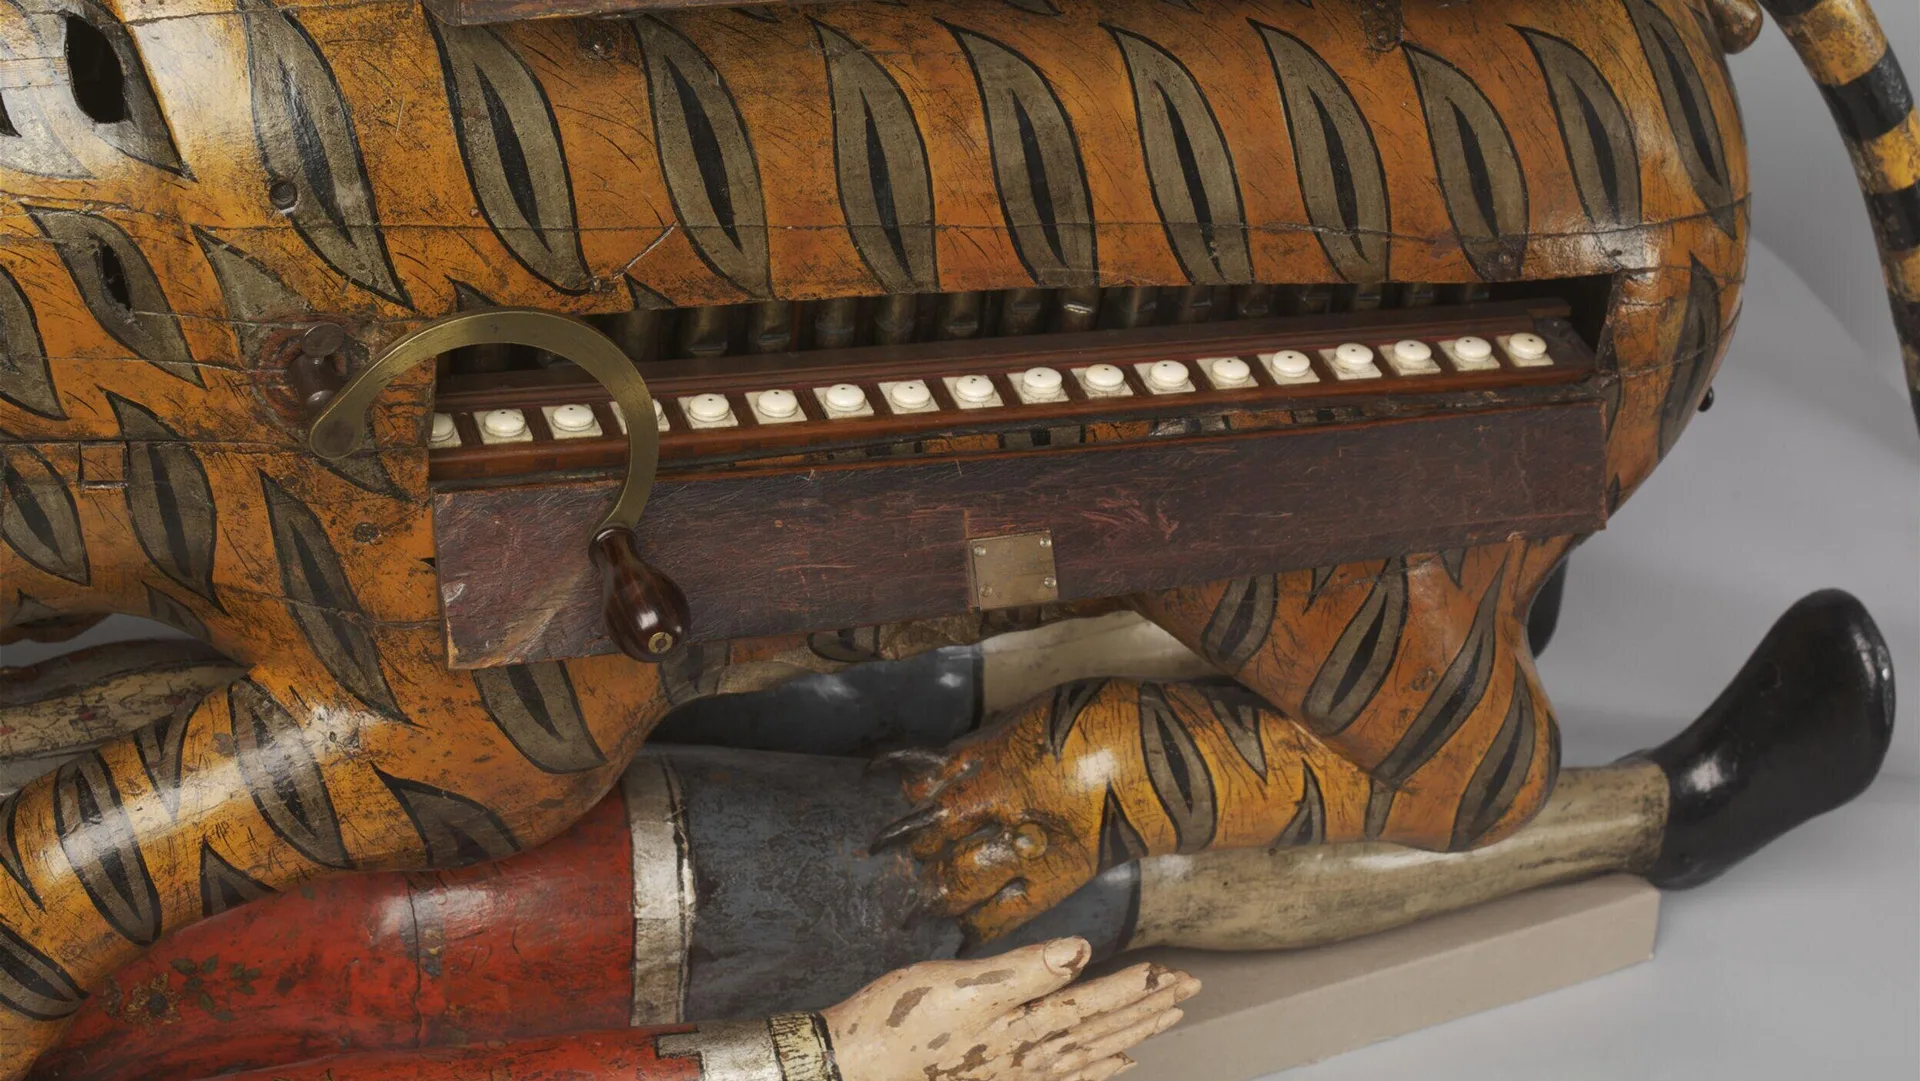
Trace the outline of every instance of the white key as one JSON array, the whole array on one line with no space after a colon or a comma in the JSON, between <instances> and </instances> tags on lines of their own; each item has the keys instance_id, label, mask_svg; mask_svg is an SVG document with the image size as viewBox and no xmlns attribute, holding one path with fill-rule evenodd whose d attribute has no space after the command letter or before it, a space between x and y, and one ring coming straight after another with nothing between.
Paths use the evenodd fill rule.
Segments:
<instances>
[{"instance_id":1,"label":"white key","mask_svg":"<svg viewBox=\"0 0 1920 1081\"><path fill-rule=\"evenodd\" d=\"M1313 371L1310 359L1306 353L1296 350L1281 350L1276 352L1258 354L1258 358L1267 368L1270 374L1279 385L1291 385L1317 383L1320 377Z\"/></svg>"},{"instance_id":2,"label":"white key","mask_svg":"<svg viewBox=\"0 0 1920 1081\"><path fill-rule=\"evenodd\" d=\"M1132 392L1125 382L1124 372L1119 367L1109 364L1096 364L1085 368L1073 369L1073 374L1080 382L1088 397L1120 397L1131 396Z\"/></svg>"},{"instance_id":3,"label":"white key","mask_svg":"<svg viewBox=\"0 0 1920 1081\"><path fill-rule=\"evenodd\" d=\"M1402 376L1439 374L1440 368L1433 358L1432 348L1422 341L1407 339L1381 346L1379 351L1396 373Z\"/></svg>"},{"instance_id":4,"label":"white key","mask_svg":"<svg viewBox=\"0 0 1920 1081\"><path fill-rule=\"evenodd\" d=\"M965 375L956 377L946 377L944 381L950 394L961 409L977 409L1001 406L1003 403L991 379L983 375Z\"/></svg>"},{"instance_id":5,"label":"white key","mask_svg":"<svg viewBox=\"0 0 1920 1081\"><path fill-rule=\"evenodd\" d=\"M461 446L461 442L454 419L450 414L434 413L432 419L429 446L438 449Z\"/></svg>"},{"instance_id":6,"label":"white key","mask_svg":"<svg viewBox=\"0 0 1920 1081\"><path fill-rule=\"evenodd\" d=\"M543 411L555 440L596 437L603 434L601 428L590 407L578 404L543 407Z\"/></svg>"},{"instance_id":7,"label":"white key","mask_svg":"<svg viewBox=\"0 0 1920 1081\"><path fill-rule=\"evenodd\" d=\"M1016 393L1025 404L1037 404L1068 400L1063 388L1063 378L1057 370L1045 367L1035 367L1018 374L1012 380Z\"/></svg>"},{"instance_id":8,"label":"white key","mask_svg":"<svg viewBox=\"0 0 1920 1081\"><path fill-rule=\"evenodd\" d=\"M679 399L680 405L694 429L711 429L737 426L738 422L732 411L730 401L722 394L706 393Z\"/></svg>"},{"instance_id":9,"label":"white key","mask_svg":"<svg viewBox=\"0 0 1920 1081\"><path fill-rule=\"evenodd\" d=\"M1519 367L1534 367L1551 366L1554 362L1548 354L1548 347L1544 338L1528 331L1500 337L1498 340L1512 362Z\"/></svg>"},{"instance_id":10,"label":"white key","mask_svg":"<svg viewBox=\"0 0 1920 1081\"><path fill-rule=\"evenodd\" d=\"M1233 389L1254 385L1250 366L1243 360L1237 357L1217 357L1201 359L1198 363L1205 368L1213 384L1220 389Z\"/></svg>"},{"instance_id":11,"label":"white key","mask_svg":"<svg viewBox=\"0 0 1920 1081\"><path fill-rule=\"evenodd\" d=\"M1486 339L1475 336L1463 336L1456 339L1444 340L1439 343L1442 351L1457 371L1469 371L1497 370L1500 366L1499 360L1493 355L1492 345Z\"/></svg>"},{"instance_id":12,"label":"white key","mask_svg":"<svg viewBox=\"0 0 1920 1081\"><path fill-rule=\"evenodd\" d=\"M1332 368L1337 378L1343 380L1382 378L1382 373L1374 363L1374 351L1364 344L1349 342L1330 350L1322 350L1322 355Z\"/></svg>"},{"instance_id":13,"label":"white key","mask_svg":"<svg viewBox=\"0 0 1920 1081\"><path fill-rule=\"evenodd\" d=\"M936 412L939 408L925 382L920 379L895 382L883 382L878 385L894 413L917 413Z\"/></svg>"},{"instance_id":14,"label":"white key","mask_svg":"<svg viewBox=\"0 0 1920 1081\"><path fill-rule=\"evenodd\" d=\"M666 433L671 427L667 414L661 402L656 399L652 401L653 410L655 414L657 431ZM622 433L625 434L625 423L617 402L613 408L616 419L620 424Z\"/></svg>"},{"instance_id":15,"label":"white key","mask_svg":"<svg viewBox=\"0 0 1920 1081\"><path fill-rule=\"evenodd\" d=\"M875 415L863 389L856 384L840 383L827 387L815 388L814 393L830 419L842 419L856 417L870 417Z\"/></svg>"},{"instance_id":16,"label":"white key","mask_svg":"<svg viewBox=\"0 0 1920 1081\"><path fill-rule=\"evenodd\" d=\"M490 445L525 442L531 442L533 438L522 411L518 409L495 409L479 415L482 443Z\"/></svg>"},{"instance_id":17,"label":"white key","mask_svg":"<svg viewBox=\"0 0 1920 1081\"><path fill-rule=\"evenodd\" d=\"M770 424L799 422L807 419L800 407L798 398L789 390L776 388L757 392L750 392L747 397L756 418L762 423Z\"/></svg>"},{"instance_id":18,"label":"white key","mask_svg":"<svg viewBox=\"0 0 1920 1081\"><path fill-rule=\"evenodd\" d=\"M1158 394L1181 393L1194 391L1189 370L1185 364L1176 360L1163 360L1155 362L1136 364L1136 370L1151 392Z\"/></svg>"}]
</instances>

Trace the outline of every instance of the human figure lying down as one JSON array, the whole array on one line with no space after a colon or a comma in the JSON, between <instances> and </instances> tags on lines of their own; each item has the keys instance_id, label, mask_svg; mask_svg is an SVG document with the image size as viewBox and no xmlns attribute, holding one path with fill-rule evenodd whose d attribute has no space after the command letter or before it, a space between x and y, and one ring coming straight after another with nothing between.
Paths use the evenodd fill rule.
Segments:
<instances>
[{"instance_id":1,"label":"human figure lying down","mask_svg":"<svg viewBox=\"0 0 1920 1081\"><path fill-rule=\"evenodd\" d=\"M1829 591L1808 597L1785 614L1723 694L1695 723L1668 743L1602 768L1567 770L1542 814L1513 836L1480 850L1436 854L1377 842L1233 850L1115 862L1088 886L1012 935L976 947L954 920L916 913L917 865L899 848L871 851L870 840L908 810L897 778L859 758L654 744L628 770L617 792L559 840L511 859L449 872L335 878L253 904L244 876L202 881L212 907L234 909L164 940L149 956L115 974L31 1076L48 1081L155 1081L246 1071L245 1079L439 1081L543 1069L581 1078L868 1079L1102 1079L1127 1068L1127 1049L1177 1022L1198 981L1148 963L1121 968L1114 956L1150 945L1232 950L1294 948L1351 938L1545 884L1622 870L1671 888L1706 882L1785 831L1857 794L1876 773L1891 731L1891 675L1871 621L1853 598ZM1077 661L1055 636L1041 673L1033 655L991 658L980 678L987 706L1077 663L1177 671L1179 660L1121 627L1085 628L1098 659ZM860 742L881 732L873 711L844 711L833 726L794 726L785 738ZM232 678L229 668L206 661L202 689ZM1076 982L1091 964L1110 974ZM894 755L912 770L919 752Z\"/></svg>"}]
</instances>

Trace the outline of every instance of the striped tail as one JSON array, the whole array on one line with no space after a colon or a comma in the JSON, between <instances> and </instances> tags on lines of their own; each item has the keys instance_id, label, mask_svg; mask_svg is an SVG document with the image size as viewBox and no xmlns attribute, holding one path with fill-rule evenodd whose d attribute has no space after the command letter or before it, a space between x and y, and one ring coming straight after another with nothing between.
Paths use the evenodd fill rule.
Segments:
<instances>
[{"instance_id":1,"label":"striped tail","mask_svg":"<svg viewBox=\"0 0 1920 1081\"><path fill-rule=\"evenodd\" d=\"M1779 23L1822 92L1847 145L1873 221L1916 417L1920 421L1920 120L1911 91L1867 0L1760 0Z\"/></svg>"}]
</instances>

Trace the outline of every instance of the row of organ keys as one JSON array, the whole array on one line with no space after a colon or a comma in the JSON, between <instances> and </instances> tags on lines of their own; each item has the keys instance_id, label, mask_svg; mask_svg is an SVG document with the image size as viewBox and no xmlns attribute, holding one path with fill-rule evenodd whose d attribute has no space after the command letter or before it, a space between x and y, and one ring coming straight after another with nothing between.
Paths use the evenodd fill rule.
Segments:
<instances>
[{"instance_id":1,"label":"row of organ keys","mask_svg":"<svg viewBox=\"0 0 1920 1081\"><path fill-rule=\"evenodd\" d=\"M1371 343L1351 341L1310 352L1288 349L1250 354L1142 361L1126 365L1097 363L1065 370L1042 366L1016 371L877 381L874 395L856 382L655 397L655 422L659 432L800 423L853 421L865 418L1052 404L1070 400L1235 391L1257 386L1256 364L1274 386L1381 379L1388 371L1403 378L1547 367L1555 364L1547 340L1529 331L1487 336L1462 335L1430 342L1415 338ZM565 403L532 409L504 407L467 415L465 425L452 413L434 414L429 446L437 450L554 440L601 438L626 431L626 419L612 403Z\"/></svg>"}]
</instances>

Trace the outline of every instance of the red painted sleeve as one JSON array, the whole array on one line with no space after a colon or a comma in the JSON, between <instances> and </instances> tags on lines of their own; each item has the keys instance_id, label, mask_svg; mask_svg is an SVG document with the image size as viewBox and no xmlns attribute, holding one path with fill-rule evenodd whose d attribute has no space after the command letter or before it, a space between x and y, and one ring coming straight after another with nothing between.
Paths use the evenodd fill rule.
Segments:
<instances>
[{"instance_id":1,"label":"red painted sleeve","mask_svg":"<svg viewBox=\"0 0 1920 1081\"><path fill-rule=\"evenodd\" d=\"M815 1014L786 1014L763 1020L646 1028L420 1050L373 1052L313 1060L296 1065L222 1076L218 1081L524 1081L563 1077L573 1081L840 1081L824 1022Z\"/></svg>"}]
</instances>

